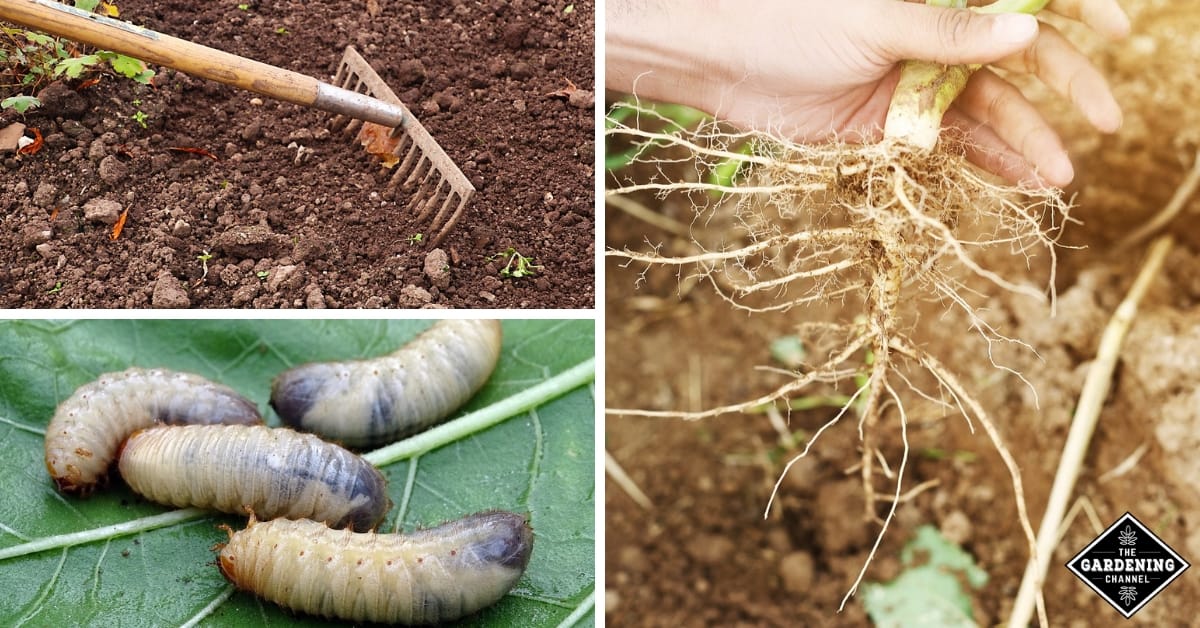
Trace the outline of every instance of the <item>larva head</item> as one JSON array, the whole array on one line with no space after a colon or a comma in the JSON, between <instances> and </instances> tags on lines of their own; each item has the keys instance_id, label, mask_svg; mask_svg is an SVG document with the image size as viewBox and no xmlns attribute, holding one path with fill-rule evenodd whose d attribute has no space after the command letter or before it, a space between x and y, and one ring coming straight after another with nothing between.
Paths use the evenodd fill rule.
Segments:
<instances>
[{"instance_id":1,"label":"larva head","mask_svg":"<svg viewBox=\"0 0 1200 628\"><path fill-rule=\"evenodd\" d=\"M357 532L364 532L375 529L390 510L392 503L387 493L387 481L380 471L371 465L364 464L358 470L350 497L357 505L338 522L328 522L332 528L342 528L349 527Z\"/></svg>"},{"instance_id":2,"label":"larva head","mask_svg":"<svg viewBox=\"0 0 1200 628\"><path fill-rule=\"evenodd\" d=\"M221 545L218 560L218 566L223 576L233 584L237 589L244 589L246 588L239 580L237 576L237 568L236 557L229 549L229 543Z\"/></svg>"},{"instance_id":3,"label":"larva head","mask_svg":"<svg viewBox=\"0 0 1200 628\"><path fill-rule=\"evenodd\" d=\"M91 450L78 445L71 456L51 444L49 438L46 443L45 464L48 472L59 491L81 497L88 497L96 487L107 479L106 469L97 472L90 469L86 471L78 466L75 462L90 462L94 456Z\"/></svg>"},{"instance_id":4,"label":"larva head","mask_svg":"<svg viewBox=\"0 0 1200 628\"><path fill-rule=\"evenodd\" d=\"M490 531L465 551L472 552L480 560L523 572L527 565L531 555L534 537L526 516L504 511L493 511L472 515L462 520L464 525L476 524Z\"/></svg>"},{"instance_id":5,"label":"larva head","mask_svg":"<svg viewBox=\"0 0 1200 628\"><path fill-rule=\"evenodd\" d=\"M283 424L298 429L303 429L303 418L315 403L326 380L326 368L320 364L308 364L290 369L280 374L273 380L270 400L270 404L280 418Z\"/></svg>"},{"instance_id":6,"label":"larva head","mask_svg":"<svg viewBox=\"0 0 1200 628\"><path fill-rule=\"evenodd\" d=\"M90 495L96 486L96 483L82 481L79 470L73 465L67 464L64 474L58 476L52 461L47 460L47 468L58 490L64 493L74 494L80 497L86 497Z\"/></svg>"}]
</instances>

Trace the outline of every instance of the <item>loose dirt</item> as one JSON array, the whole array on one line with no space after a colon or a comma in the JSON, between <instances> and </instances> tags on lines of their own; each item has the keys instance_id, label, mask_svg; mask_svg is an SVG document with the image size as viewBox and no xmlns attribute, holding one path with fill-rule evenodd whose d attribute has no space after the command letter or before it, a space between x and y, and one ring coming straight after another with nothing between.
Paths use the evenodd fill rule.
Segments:
<instances>
[{"instance_id":1,"label":"loose dirt","mask_svg":"<svg viewBox=\"0 0 1200 628\"><path fill-rule=\"evenodd\" d=\"M606 446L656 505L644 511L610 480L606 489L608 621L612 626L795 625L861 626L869 620L856 598L839 615L836 608L866 558L879 526L864 522L862 485L858 472L847 473L860 459L855 422L850 418L823 434L809 457L793 468L780 489L781 499L765 521L762 512L781 468L836 411L823 409L792 413L790 429L801 431L799 447L786 447L763 415L730 415L694 423L609 416ZM1057 99L1038 95L1064 132L1077 165L1075 224L1066 229L1066 245L1086 248L1060 250L1057 316L1027 298L986 290L974 300L997 330L1027 342L1036 351L997 346L996 361L1021 371L1032 387L988 364L987 348L961 315L925 304L916 323L922 345L953 370L992 415L1021 468L1034 526L1040 520L1078 394L1102 329L1137 271L1142 252L1115 254L1112 243L1159 211L1192 164L1200 121L1192 106L1200 46L1200 11L1162 1L1130 3L1135 35L1115 47L1085 37L1083 47L1105 70L1125 111L1125 126L1112 138L1086 130ZM1104 527L1129 510L1189 561L1200 560L1200 465L1195 464L1200 400L1200 245L1186 215L1172 229L1180 240L1147 298L1124 346L1114 383L1074 494L1093 508ZM749 316L733 311L703 282L665 270L609 263L607 267L607 406L645 409L700 410L769 392L786 379L754 368L771 364L769 343L805 321L854 316L853 303ZM912 452L904 486L937 483L902 504L866 578L887 582L901 571L898 553L919 525L933 524L961 542L991 579L971 600L979 626L1006 620L1028 556L1007 472L982 431L972 434L962 416L908 394L909 436ZM1200 584L1187 572L1127 622L1062 566L1100 532L1082 514L1071 523L1051 562L1045 595L1052 626L1189 625L1199 610ZM644 250L646 240L664 243L662 255L691 252L687 241L610 209L606 246ZM1045 284L1045 258L1030 264L1001 250L984 261L1005 276ZM894 470L902 449L898 426L885 420L875 440ZM691 211L678 200L642 199L663 214L690 224ZM1124 473L1108 474L1144 446L1144 455Z\"/></svg>"},{"instance_id":2,"label":"loose dirt","mask_svg":"<svg viewBox=\"0 0 1200 628\"><path fill-rule=\"evenodd\" d=\"M574 83L580 90L594 90L594 3L552 3L527 0L472 2L234 2L125 0L119 4L123 19L185 39L328 80L348 43L356 46L470 178L478 192L455 231L433 253L413 214L405 214L406 195L386 191L390 173L351 139L327 131L328 115L161 69L152 89L112 75L85 89L76 82L51 87L45 107L22 117L9 110L0 119L0 129L16 119L42 132L46 143L36 155L0 156L0 248L6 252L0 271L0 307L312 307L592 308L594 301L594 107L584 98L549 95ZM493 256L511 247L544 268L533 277L502 278L503 261ZM119 239L109 240L113 220L125 209L129 214ZM214 154L216 160L171 148L199 148ZM145 129L132 117L144 113Z\"/></svg>"}]
</instances>

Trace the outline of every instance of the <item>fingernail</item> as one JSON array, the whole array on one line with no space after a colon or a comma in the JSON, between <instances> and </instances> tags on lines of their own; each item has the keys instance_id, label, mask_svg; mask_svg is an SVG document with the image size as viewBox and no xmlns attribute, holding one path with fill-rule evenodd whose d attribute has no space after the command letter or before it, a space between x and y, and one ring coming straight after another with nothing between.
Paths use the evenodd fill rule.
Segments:
<instances>
[{"instance_id":1,"label":"fingernail","mask_svg":"<svg viewBox=\"0 0 1200 628\"><path fill-rule=\"evenodd\" d=\"M1063 187L1069 184L1074 179L1074 168L1067 153L1062 152L1050 159L1042 173L1048 182L1056 186Z\"/></svg>"},{"instance_id":2,"label":"fingernail","mask_svg":"<svg viewBox=\"0 0 1200 628\"><path fill-rule=\"evenodd\" d=\"M1038 33L1038 20L1030 14L1013 14L999 14L993 18L991 27L993 37L999 42L1006 44L1025 44L1031 42Z\"/></svg>"}]
</instances>

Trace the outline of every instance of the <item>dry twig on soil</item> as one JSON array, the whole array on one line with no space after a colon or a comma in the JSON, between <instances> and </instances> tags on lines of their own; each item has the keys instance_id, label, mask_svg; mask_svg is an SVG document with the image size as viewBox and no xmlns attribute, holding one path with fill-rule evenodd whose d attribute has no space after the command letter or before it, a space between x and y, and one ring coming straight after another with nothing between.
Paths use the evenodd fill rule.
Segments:
<instances>
[{"instance_id":1,"label":"dry twig on soil","mask_svg":"<svg viewBox=\"0 0 1200 628\"><path fill-rule=\"evenodd\" d=\"M1035 598L1040 593L1052 553L1059 540L1058 531L1098 420L1101 409L1108 392L1124 338L1136 316L1140 302L1154 279L1158 276L1166 256L1173 244L1173 236L1165 235L1153 242L1141 270L1125 298L1118 306L1102 335L1096 357L1089 368L1056 473L1037 538L1037 551L1027 565L1008 625L1012 628L1028 626Z\"/></svg>"}]
</instances>

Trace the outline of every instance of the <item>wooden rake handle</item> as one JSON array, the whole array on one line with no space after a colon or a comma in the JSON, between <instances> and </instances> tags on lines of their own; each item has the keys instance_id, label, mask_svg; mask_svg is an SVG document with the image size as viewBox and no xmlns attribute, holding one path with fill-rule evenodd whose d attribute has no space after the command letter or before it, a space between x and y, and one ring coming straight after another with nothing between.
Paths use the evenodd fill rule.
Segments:
<instances>
[{"instance_id":1,"label":"wooden rake handle","mask_svg":"<svg viewBox=\"0 0 1200 628\"><path fill-rule=\"evenodd\" d=\"M0 0L0 19L181 71L194 76L237 87L273 98L392 127L404 127L408 113L390 103L319 81L311 77L91 13L51 0Z\"/></svg>"}]
</instances>

